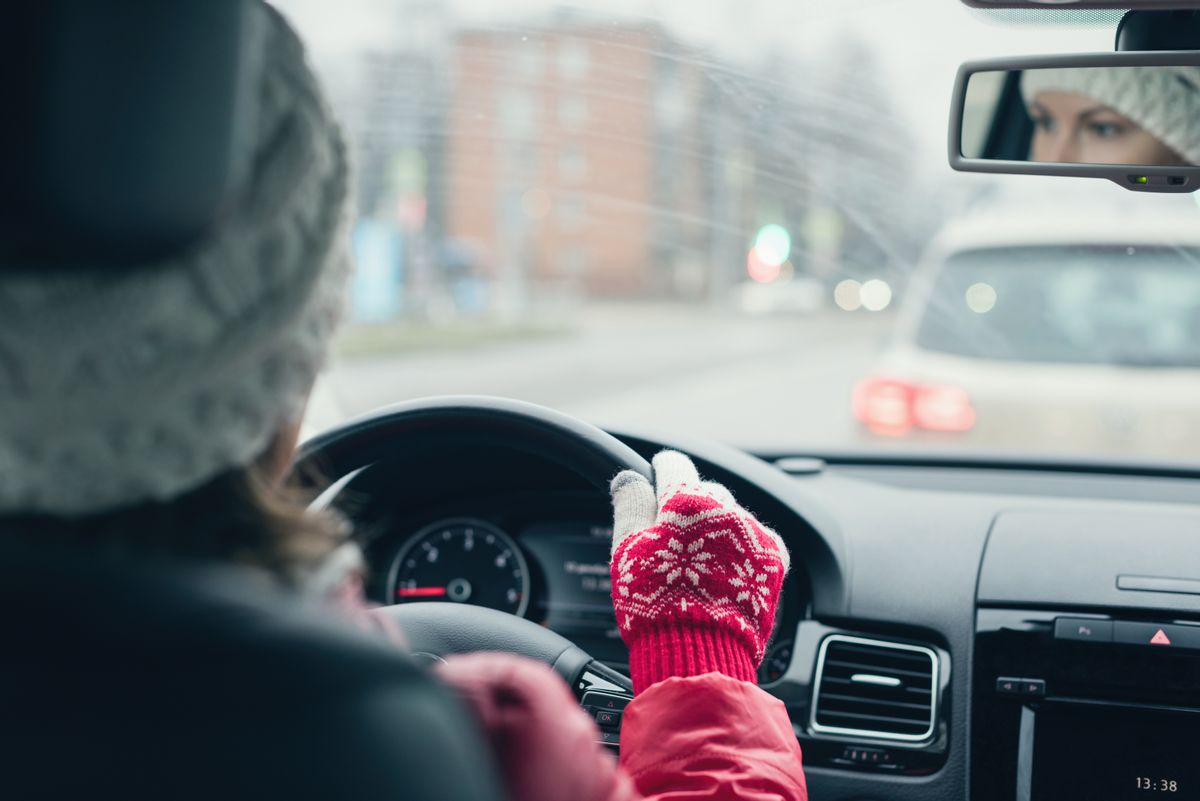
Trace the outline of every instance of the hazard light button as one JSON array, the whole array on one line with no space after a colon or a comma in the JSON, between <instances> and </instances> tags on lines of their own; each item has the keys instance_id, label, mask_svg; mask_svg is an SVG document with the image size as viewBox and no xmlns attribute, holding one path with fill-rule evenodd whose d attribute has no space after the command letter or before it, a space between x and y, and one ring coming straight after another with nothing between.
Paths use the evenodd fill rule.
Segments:
<instances>
[{"instance_id":1,"label":"hazard light button","mask_svg":"<svg viewBox=\"0 0 1200 801\"><path fill-rule=\"evenodd\" d=\"M1113 639L1115 643L1153 647L1166 650L1173 649L1200 650L1200 626L1189 626L1173 624L1160 624L1125 621L1114 622Z\"/></svg>"}]
</instances>

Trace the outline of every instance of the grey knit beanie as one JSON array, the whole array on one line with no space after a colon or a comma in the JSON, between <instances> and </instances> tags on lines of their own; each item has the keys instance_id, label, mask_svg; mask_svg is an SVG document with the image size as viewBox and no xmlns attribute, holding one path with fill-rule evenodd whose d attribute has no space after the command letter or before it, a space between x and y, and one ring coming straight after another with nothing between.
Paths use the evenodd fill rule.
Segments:
<instances>
[{"instance_id":1,"label":"grey knit beanie","mask_svg":"<svg viewBox=\"0 0 1200 801\"><path fill-rule=\"evenodd\" d=\"M350 262L347 245L349 177L345 144L305 60L302 44L280 15L262 4L267 27L252 178L204 241L178 257L142 269L41 274L36 272L0 277L0 515L29 512L79 517L147 501L171 499L232 468L250 463L265 450L281 424L298 418L343 309Z\"/></svg>"},{"instance_id":2,"label":"grey knit beanie","mask_svg":"<svg viewBox=\"0 0 1200 801\"><path fill-rule=\"evenodd\" d=\"M1109 67L1026 70L1023 74L1021 84L1023 98L1028 106L1041 91L1072 92L1090 97L1132 120L1180 155L1188 164L1200 164L1200 67L1180 66L1159 67Z\"/></svg>"}]
</instances>

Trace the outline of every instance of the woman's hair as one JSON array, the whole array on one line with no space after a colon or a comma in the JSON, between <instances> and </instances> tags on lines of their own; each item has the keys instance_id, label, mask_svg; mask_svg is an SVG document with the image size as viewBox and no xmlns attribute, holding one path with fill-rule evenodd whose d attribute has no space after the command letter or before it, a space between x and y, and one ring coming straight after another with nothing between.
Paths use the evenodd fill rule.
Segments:
<instances>
[{"instance_id":1,"label":"woman's hair","mask_svg":"<svg viewBox=\"0 0 1200 801\"><path fill-rule=\"evenodd\" d=\"M288 582L298 582L345 539L345 528L334 514L308 511L309 493L275 480L261 460L246 467L226 471L194 490L165 502L149 502L77 519L37 515L0 517L0 534L28 537L31 542L44 546L53 543L63 547L93 549L105 560L152 557L198 561L233 562L260 567Z\"/></svg>"}]
</instances>

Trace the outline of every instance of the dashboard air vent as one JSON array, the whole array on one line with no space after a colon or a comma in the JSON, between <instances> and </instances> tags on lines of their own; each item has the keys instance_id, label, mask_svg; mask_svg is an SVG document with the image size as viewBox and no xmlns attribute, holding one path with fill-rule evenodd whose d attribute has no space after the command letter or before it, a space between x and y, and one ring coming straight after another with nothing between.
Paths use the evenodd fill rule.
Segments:
<instances>
[{"instance_id":1,"label":"dashboard air vent","mask_svg":"<svg viewBox=\"0 0 1200 801\"><path fill-rule=\"evenodd\" d=\"M939 681L939 656L930 648L841 635L831 635L824 640L819 651L812 709L811 728L815 733L857 736L876 739L917 742L929 739L935 730Z\"/></svg>"}]
</instances>

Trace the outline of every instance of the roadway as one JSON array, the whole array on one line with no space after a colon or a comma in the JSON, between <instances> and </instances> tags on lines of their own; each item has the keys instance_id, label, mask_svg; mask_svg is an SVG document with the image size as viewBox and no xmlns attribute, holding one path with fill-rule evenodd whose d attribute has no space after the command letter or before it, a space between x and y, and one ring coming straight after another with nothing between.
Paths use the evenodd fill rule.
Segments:
<instances>
[{"instance_id":1,"label":"roadway","mask_svg":"<svg viewBox=\"0 0 1200 801\"><path fill-rule=\"evenodd\" d=\"M828 311L807 315L752 317L697 307L630 304L585 307L576 317L570 332L553 338L375 356L336 362L319 387L308 422L315 429L399 400L439 394L485 394L512 397L550 406L602 426L663 433L678 432L722 440L745 448L819 447L851 444L858 434L848 406L853 383L870 370L891 323L890 315Z\"/></svg>"}]
</instances>

